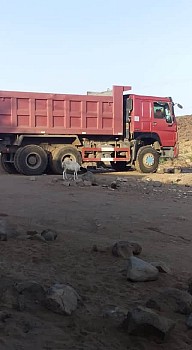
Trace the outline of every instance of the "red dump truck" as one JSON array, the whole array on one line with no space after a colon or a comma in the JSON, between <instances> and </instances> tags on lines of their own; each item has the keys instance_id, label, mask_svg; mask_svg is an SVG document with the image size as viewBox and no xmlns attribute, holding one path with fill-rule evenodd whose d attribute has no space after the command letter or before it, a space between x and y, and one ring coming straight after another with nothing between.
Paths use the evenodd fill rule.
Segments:
<instances>
[{"instance_id":1,"label":"red dump truck","mask_svg":"<svg viewBox=\"0 0 192 350\"><path fill-rule=\"evenodd\" d=\"M160 157L172 158L178 156L178 146L177 125L174 113L174 103L170 97L156 97L135 95L130 92L131 86L113 86L112 93L100 94L89 93L82 95L20 92L0 91L0 141L1 163L3 168L10 173L18 172L27 175L39 175L46 172L48 168L56 174L62 174L61 161L67 158L74 160L86 167L86 165L94 165L110 162L113 168L120 171L125 169L129 164L144 173L156 172Z\"/></svg>"}]
</instances>

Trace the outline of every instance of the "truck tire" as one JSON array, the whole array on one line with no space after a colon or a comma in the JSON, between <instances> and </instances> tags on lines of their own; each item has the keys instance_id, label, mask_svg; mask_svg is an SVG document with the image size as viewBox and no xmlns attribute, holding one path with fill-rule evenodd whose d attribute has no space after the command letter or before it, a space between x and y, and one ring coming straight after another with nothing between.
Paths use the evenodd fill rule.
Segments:
<instances>
[{"instance_id":1,"label":"truck tire","mask_svg":"<svg viewBox=\"0 0 192 350\"><path fill-rule=\"evenodd\" d=\"M75 161L81 165L82 164L82 160L80 152L74 147L72 146L65 146L61 148L57 148L52 152L51 153L50 162L50 166L53 172L60 175L63 173L62 165L62 161L66 158L68 158Z\"/></svg>"},{"instance_id":2,"label":"truck tire","mask_svg":"<svg viewBox=\"0 0 192 350\"><path fill-rule=\"evenodd\" d=\"M116 162L111 162L111 165L113 169L120 172L123 171L127 170L127 163L122 161L117 161L119 162L114 163Z\"/></svg>"},{"instance_id":3,"label":"truck tire","mask_svg":"<svg viewBox=\"0 0 192 350\"><path fill-rule=\"evenodd\" d=\"M34 145L27 145L17 150L15 154L14 161L15 168L21 173L25 175L40 175L44 173L46 169L48 161L47 153L40 146Z\"/></svg>"},{"instance_id":4,"label":"truck tire","mask_svg":"<svg viewBox=\"0 0 192 350\"><path fill-rule=\"evenodd\" d=\"M144 146L139 149L136 160L135 165L136 170L143 173L152 173L156 172L157 169L159 164L159 154L155 149L150 146Z\"/></svg>"},{"instance_id":5,"label":"truck tire","mask_svg":"<svg viewBox=\"0 0 192 350\"><path fill-rule=\"evenodd\" d=\"M2 153L0 157L1 162L1 166L4 171L10 174L17 174L18 172L15 167L13 163L11 163L7 162L7 156L9 156L5 153Z\"/></svg>"}]
</instances>

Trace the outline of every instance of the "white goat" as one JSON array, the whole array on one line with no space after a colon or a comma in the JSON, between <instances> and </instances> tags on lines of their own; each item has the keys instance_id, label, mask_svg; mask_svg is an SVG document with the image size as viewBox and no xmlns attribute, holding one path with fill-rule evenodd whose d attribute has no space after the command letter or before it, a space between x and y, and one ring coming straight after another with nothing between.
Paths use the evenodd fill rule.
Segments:
<instances>
[{"instance_id":1,"label":"white goat","mask_svg":"<svg viewBox=\"0 0 192 350\"><path fill-rule=\"evenodd\" d=\"M78 171L80 171L81 166L75 161L68 159L67 159L62 162L63 176L63 180L66 179L67 179L67 170L73 171L74 173L74 180L78 179L78 174L77 176Z\"/></svg>"}]
</instances>

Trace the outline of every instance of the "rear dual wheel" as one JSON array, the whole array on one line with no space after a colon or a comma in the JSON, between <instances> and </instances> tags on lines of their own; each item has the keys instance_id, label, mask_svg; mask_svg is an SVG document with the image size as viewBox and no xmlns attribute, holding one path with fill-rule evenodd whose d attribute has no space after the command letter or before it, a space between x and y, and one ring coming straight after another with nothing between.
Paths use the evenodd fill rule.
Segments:
<instances>
[{"instance_id":1,"label":"rear dual wheel","mask_svg":"<svg viewBox=\"0 0 192 350\"><path fill-rule=\"evenodd\" d=\"M63 146L65 147L57 148L51 152L50 162L50 166L53 172L60 175L63 173L62 164L62 163L65 159L69 159L75 161L80 165L82 164L82 161L81 154L75 147L69 146Z\"/></svg>"},{"instance_id":2,"label":"rear dual wheel","mask_svg":"<svg viewBox=\"0 0 192 350\"><path fill-rule=\"evenodd\" d=\"M48 161L47 153L44 151L42 147L35 145L28 145L18 149L15 154L14 161L14 165L17 171L22 174L27 175L40 175L44 173L47 167Z\"/></svg>"}]
</instances>

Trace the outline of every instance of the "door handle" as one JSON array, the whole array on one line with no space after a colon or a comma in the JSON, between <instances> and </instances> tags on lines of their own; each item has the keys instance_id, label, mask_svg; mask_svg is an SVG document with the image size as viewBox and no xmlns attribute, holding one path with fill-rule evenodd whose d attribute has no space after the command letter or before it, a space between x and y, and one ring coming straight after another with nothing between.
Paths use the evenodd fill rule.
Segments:
<instances>
[{"instance_id":1,"label":"door handle","mask_svg":"<svg viewBox=\"0 0 192 350\"><path fill-rule=\"evenodd\" d=\"M157 125L157 122L153 122L152 124L153 126Z\"/></svg>"}]
</instances>

